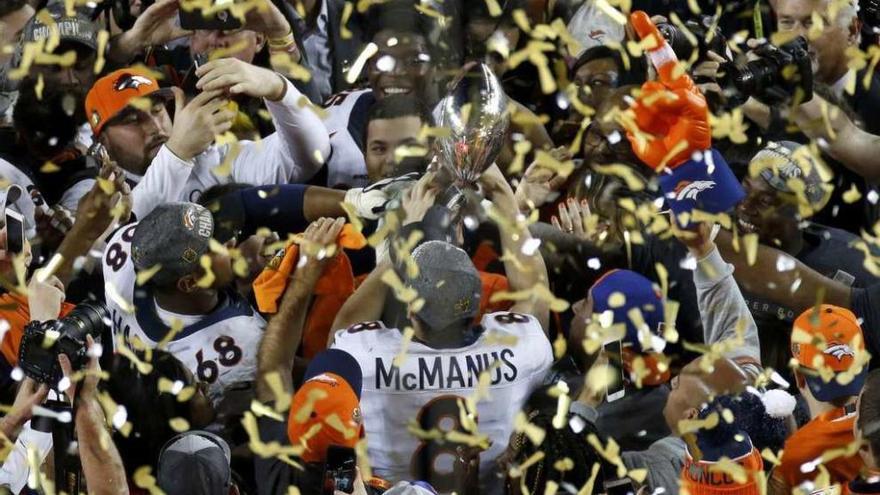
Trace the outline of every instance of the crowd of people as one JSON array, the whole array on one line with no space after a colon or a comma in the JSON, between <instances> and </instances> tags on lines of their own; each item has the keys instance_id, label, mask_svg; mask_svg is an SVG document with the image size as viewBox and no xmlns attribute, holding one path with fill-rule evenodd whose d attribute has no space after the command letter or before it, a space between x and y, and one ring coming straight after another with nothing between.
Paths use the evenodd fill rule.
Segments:
<instances>
[{"instance_id":1,"label":"crowd of people","mask_svg":"<svg viewBox=\"0 0 880 495\"><path fill-rule=\"evenodd\" d=\"M880 354L880 89L880 3L874 0L379 0L0 0L0 485L3 493L333 494L880 494L880 373L871 357Z\"/></svg>"}]
</instances>

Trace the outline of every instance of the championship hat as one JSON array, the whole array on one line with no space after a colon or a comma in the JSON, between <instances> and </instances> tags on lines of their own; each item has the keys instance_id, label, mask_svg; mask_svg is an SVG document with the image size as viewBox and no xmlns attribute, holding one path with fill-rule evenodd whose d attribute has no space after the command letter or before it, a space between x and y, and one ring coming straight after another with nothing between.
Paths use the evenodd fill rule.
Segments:
<instances>
[{"instance_id":1,"label":"championship hat","mask_svg":"<svg viewBox=\"0 0 880 495\"><path fill-rule=\"evenodd\" d=\"M418 246L411 255L418 268L418 275L414 278L406 278L406 283L418 292L419 296L425 300L424 306L415 314L432 329L440 330L459 322L472 320L479 312L482 287L480 276L472 261L464 250L442 241L428 241Z\"/></svg>"},{"instance_id":2,"label":"championship hat","mask_svg":"<svg viewBox=\"0 0 880 495\"><path fill-rule=\"evenodd\" d=\"M850 310L823 303L818 309L811 308L802 313L795 321L791 339L791 352L799 366L817 373L803 373L810 390L819 401L827 402L839 398L859 395L867 374L867 365L857 355L866 352L863 333L857 318ZM854 375L850 381L850 374Z\"/></svg>"},{"instance_id":3,"label":"championship hat","mask_svg":"<svg viewBox=\"0 0 880 495\"><path fill-rule=\"evenodd\" d=\"M227 443L217 435L204 431L189 431L173 437L163 448L158 459L158 485L168 495L215 495L228 493L231 483L231 452Z\"/></svg>"},{"instance_id":4,"label":"championship hat","mask_svg":"<svg viewBox=\"0 0 880 495\"><path fill-rule=\"evenodd\" d=\"M165 203L158 206L137 224L132 241L132 259L137 270L145 270L160 265L159 271L154 274L150 281L162 284L172 282L181 277L191 273L199 266L200 257L209 251L209 244L214 228L213 218L208 210L196 203Z\"/></svg>"},{"instance_id":5,"label":"championship hat","mask_svg":"<svg viewBox=\"0 0 880 495\"><path fill-rule=\"evenodd\" d=\"M817 211L824 207L830 197L830 185L826 185L819 174L819 162L806 145L788 141L770 142L754 156L750 162L750 170L756 169L759 176L771 187L781 192L796 195L795 188L803 190L803 195L813 212ZM800 182L800 187L793 184Z\"/></svg>"},{"instance_id":6,"label":"championship hat","mask_svg":"<svg viewBox=\"0 0 880 495\"><path fill-rule=\"evenodd\" d=\"M67 10L65 0L52 0L45 8L30 19L22 30L21 45L48 40L57 35L59 44L65 42L75 42L93 50L97 49L97 35L101 28L89 16L87 10L80 7L72 6L71 12Z\"/></svg>"},{"instance_id":7,"label":"championship hat","mask_svg":"<svg viewBox=\"0 0 880 495\"><path fill-rule=\"evenodd\" d=\"M314 357L307 368L303 384L293 396L288 421L288 435L292 445L306 447L301 457L306 463L324 462L328 448L332 445L354 448L362 436L363 424L359 403L362 385L362 371L357 361L348 353L335 349L328 349Z\"/></svg>"},{"instance_id":8,"label":"championship hat","mask_svg":"<svg viewBox=\"0 0 880 495\"><path fill-rule=\"evenodd\" d=\"M113 119L122 115L127 111L133 111L137 109L132 103L138 99L148 97L152 98L157 97L168 99L173 98L173 92L167 88L161 88L155 78L146 70L134 68L124 68L115 71L97 80L86 96L85 105L86 114L94 134L98 135L107 123Z\"/></svg>"}]
</instances>

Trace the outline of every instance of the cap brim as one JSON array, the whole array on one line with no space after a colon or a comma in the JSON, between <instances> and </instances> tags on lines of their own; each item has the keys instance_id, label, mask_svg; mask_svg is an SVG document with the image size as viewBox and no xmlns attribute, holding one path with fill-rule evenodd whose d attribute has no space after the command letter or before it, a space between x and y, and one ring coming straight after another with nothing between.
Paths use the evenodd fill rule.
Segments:
<instances>
[{"instance_id":1,"label":"cap brim","mask_svg":"<svg viewBox=\"0 0 880 495\"><path fill-rule=\"evenodd\" d=\"M133 112L140 110L131 104L128 104L120 110L106 121L100 128L98 132L102 132L104 128L115 123L119 120ZM174 93L172 89L168 88L161 88L148 94L137 97L135 98L145 98L161 100L165 102L174 100Z\"/></svg>"},{"instance_id":2,"label":"cap brim","mask_svg":"<svg viewBox=\"0 0 880 495\"><path fill-rule=\"evenodd\" d=\"M823 402L829 402L839 398L853 396L858 396L862 389L867 375L867 370L862 370L848 385L842 385L833 379L828 382L823 381L820 376L812 375L806 375L805 378L810 390L816 399Z\"/></svg>"}]
</instances>

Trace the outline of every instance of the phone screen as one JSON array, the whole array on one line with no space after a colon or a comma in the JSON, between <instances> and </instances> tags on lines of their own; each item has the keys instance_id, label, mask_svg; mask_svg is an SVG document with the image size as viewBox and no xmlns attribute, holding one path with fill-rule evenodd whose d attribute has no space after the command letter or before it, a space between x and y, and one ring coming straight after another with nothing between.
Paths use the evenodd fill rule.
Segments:
<instances>
[{"instance_id":1,"label":"phone screen","mask_svg":"<svg viewBox=\"0 0 880 495\"><path fill-rule=\"evenodd\" d=\"M7 252L15 254L19 254L23 252L24 242L24 226L23 217L18 213L7 208L5 211L5 215L7 235Z\"/></svg>"},{"instance_id":2,"label":"phone screen","mask_svg":"<svg viewBox=\"0 0 880 495\"><path fill-rule=\"evenodd\" d=\"M609 361L608 366L615 371L615 379L613 383L609 383L607 389L607 401L612 402L623 397L625 392L624 387L625 385L624 380L622 354L622 343L619 339L605 344L604 349Z\"/></svg>"},{"instance_id":3,"label":"phone screen","mask_svg":"<svg viewBox=\"0 0 880 495\"><path fill-rule=\"evenodd\" d=\"M328 448L324 474L324 495L333 495L335 491L340 491L344 493L352 493L354 489L354 484L357 473L356 470L357 458L354 449L333 445Z\"/></svg>"}]
</instances>

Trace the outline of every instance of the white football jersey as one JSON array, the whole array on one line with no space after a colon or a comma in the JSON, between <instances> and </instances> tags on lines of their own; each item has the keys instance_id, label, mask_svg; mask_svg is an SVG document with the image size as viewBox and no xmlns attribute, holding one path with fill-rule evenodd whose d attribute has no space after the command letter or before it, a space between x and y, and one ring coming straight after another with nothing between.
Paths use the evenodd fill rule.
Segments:
<instances>
[{"instance_id":1,"label":"white football jersey","mask_svg":"<svg viewBox=\"0 0 880 495\"><path fill-rule=\"evenodd\" d=\"M345 91L337 94L328 99L324 105L327 115L323 121L330 135L331 154L327 161L327 187L364 187L369 185L363 149L360 144L364 138L369 110L375 100L370 89Z\"/></svg>"},{"instance_id":2,"label":"white football jersey","mask_svg":"<svg viewBox=\"0 0 880 495\"><path fill-rule=\"evenodd\" d=\"M224 390L237 383L254 381L256 373L256 360L258 348L266 322L247 300L234 291L225 291L222 296L224 300L213 312L184 327L166 345L164 350L172 354L189 368L197 379L209 383L208 396L215 405L221 400ZM112 322L114 339L122 336L129 345L132 339L137 338L150 347L156 347L172 330L158 314L154 297L146 287L138 286L136 272L131 256L131 244L137 223L120 228L109 240L102 259L106 301Z\"/></svg>"},{"instance_id":3,"label":"white football jersey","mask_svg":"<svg viewBox=\"0 0 880 495\"><path fill-rule=\"evenodd\" d=\"M448 491L455 448L433 442L422 442L408 430L408 424L415 419L423 432L439 428L448 431L459 426L459 398L472 396L477 389L480 374L489 369L491 380L488 399L481 400L477 407L478 432L487 435L492 443L491 448L480 456L481 476L485 482L495 475L495 459L505 450L512 432L515 417L533 390L541 384L553 360L552 348L539 322L533 316L505 312L484 315L481 322L483 331L472 344L457 349L434 349L415 341L409 343L405 359L399 369L393 366L394 359L401 352L403 341L401 330L386 327L380 322L362 323L336 333L333 346L352 354L360 364L363 374L361 404L371 465L379 476L394 482L402 480L426 480L442 493ZM427 474L421 466L433 466Z\"/></svg>"}]
</instances>

